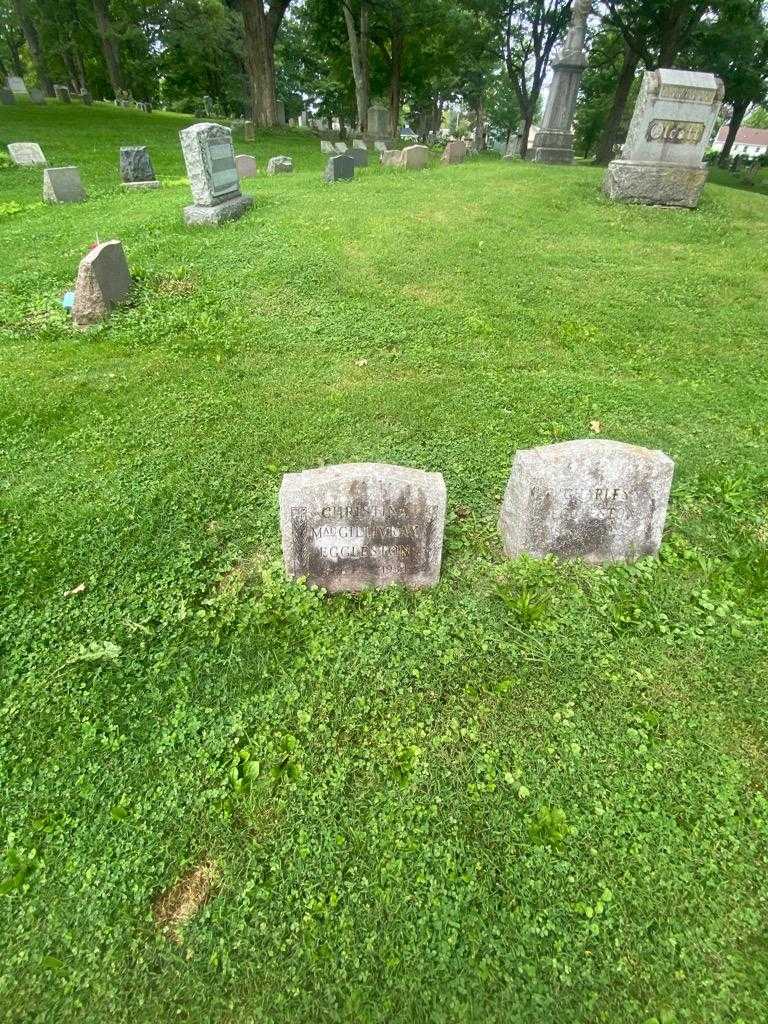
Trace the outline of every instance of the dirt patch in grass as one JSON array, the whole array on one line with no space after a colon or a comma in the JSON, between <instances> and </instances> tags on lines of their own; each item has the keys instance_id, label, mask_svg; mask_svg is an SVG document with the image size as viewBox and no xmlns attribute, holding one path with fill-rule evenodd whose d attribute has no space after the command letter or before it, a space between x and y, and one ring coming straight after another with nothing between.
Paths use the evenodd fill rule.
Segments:
<instances>
[{"instance_id":1,"label":"dirt patch in grass","mask_svg":"<svg viewBox=\"0 0 768 1024\"><path fill-rule=\"evenodd\" d=\"M213 861L205 859L198 865L190 869L170 888L156 896L152 905L153 916L157 927L172 941L178 944L182 943L182 929L200 910L210 898L218 873L217 865Z\"/></svg>"}]
</instances>

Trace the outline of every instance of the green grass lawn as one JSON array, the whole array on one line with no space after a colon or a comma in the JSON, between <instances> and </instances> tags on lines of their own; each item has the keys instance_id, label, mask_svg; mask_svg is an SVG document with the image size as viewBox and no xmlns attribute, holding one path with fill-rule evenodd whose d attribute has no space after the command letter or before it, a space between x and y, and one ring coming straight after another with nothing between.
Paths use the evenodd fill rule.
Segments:
<instances>
[{"instance_id":1,"label":"green grass lawn","mask_svg":"<svg viewBox=\"0 0 768 1024\"><path fill-rule=\"evenodd\" d=\"M370 166L348 184L324 185L318 140L287 128L236 151L294 157L296 174L245 181L254 210L223 229L184 229L180 210L190 201L176 132L193 119L118 109L18 105L0 108L0 142L39 141L52 165L78 164L90 199L83 205L42 206L41 171L0 167L0 678L0 793L0 1020L18 1022L210 1022L240 1024L487 1022L763 1024L768 980L768 362L768 197L709 183L698 212L612 205L600 193L601 171L476 159L415 174ZM282 472L360 459L442 470L449 494L442 582L429 592L386 591L329 599L283 577L276 498ZM666 450L678 464L661 558L610 569L502 558L495 520L515 449L589 435L594 420L604 436ZM137 284L133 302L96 330L75 332L58 303L94 239L121 238ZM152 915L159 896L201 864L215 875L210 899L171 942ZM148 143L163 189L125 196L118 185L118 145Z\"/></svg>"}]
</instances>

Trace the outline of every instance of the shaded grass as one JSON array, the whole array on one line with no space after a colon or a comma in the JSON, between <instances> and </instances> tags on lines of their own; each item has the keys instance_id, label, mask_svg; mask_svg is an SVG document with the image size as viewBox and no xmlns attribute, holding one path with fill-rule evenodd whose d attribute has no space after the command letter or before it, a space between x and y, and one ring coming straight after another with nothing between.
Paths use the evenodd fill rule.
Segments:
<instances>
[{"instance_id":1,"label":"shaded grass","mask_svg":"<svg viewBox=\"0 0 768 1024\"><path fill-rule=\"evenodd\" d=\"M79 207L38 206L41 173L0 168L1 229L0 338L3 362L0 519L3 847L1 1014L3 1020L420 1021L761 1021L766 981L766 632L768 508L766 461L766 208L764 196L709 185L697 213L609 205L592 167L549 168L484 159L410 175L371 167L348 185L324 186L318 141L288 130L236 150L295 158L295 175L245 181L256 209L220 231L186 231L180 210L189 200L176 133L190 118L51 106L1 108L0 141L38 140L52 163L78 163L91 199ZM443 471L450 496L443 579L434 591L326 599L283 580L275 499L282 471L353 459L391 461ZM515 449L585 435L596 418L607 436L665 449L678 463L662 559L608 570L502 559L494 522ZM97 330L74 334L57 303L94 236L122 238L137 284L134 301ZM156 934L151 902L207 854L220 866L222 887L185 928L183 953ZM117 186L117 146L147 143L164 188L126 197ZM543 621L528 626L501 595L525 593L547 599ZM556 839L559 809L568 832Z\"/></svg>"}]
</instances>

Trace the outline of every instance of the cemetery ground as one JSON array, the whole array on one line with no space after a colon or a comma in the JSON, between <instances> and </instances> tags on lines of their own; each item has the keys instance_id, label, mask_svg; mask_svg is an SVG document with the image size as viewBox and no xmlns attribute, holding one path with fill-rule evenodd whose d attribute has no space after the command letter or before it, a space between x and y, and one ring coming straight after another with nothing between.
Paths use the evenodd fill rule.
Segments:
<instances>
[{"instance_id":1,"label":"cemetery ground","mask_svg":"<svg viewBox=\"0 0 768 1024\"><path fill-rule=\"evenodd\" d=\"M768 604L767 197L710 183L698 212L613 205L600 194L601 169L508 163L489 156L413 174L371 166L346 184L324 185L318 140L288 129L234 147L257 156L262 174L242 183L255 208L222 229L185 229L181 209L190 202L177 131L194 119L119 109L16 105L2 110L0 142L39 141L51 166L78 164L89 199L83 205L42 206L40 169L0 168L2 490L0 494L1 700L0 1018L4 1021L419 1022L763 1022L768 974ZM277 495L282 473L343 461L385 461L443 472L449 492L442 580L433 590L328 597L286 580L280 559ZM502 557L496 516L515 449L597 434L667 451L677 466L661 558L610 568ZM94 239L121 238L137 285L131 303L88 332L73 330L58 302ZM118 182L118 147L147 144L163 188L125 195ZM294 158L295 174L266 178L266 159L281 152Z\"/></svg>"}]
</instances>

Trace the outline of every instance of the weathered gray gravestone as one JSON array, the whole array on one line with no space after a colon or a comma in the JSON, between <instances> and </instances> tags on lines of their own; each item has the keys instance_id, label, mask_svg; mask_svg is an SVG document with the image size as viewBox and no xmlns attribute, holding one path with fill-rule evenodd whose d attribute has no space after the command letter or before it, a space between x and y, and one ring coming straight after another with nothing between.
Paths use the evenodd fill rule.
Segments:
<instances>
[{"instance_id":1,"label":"weathered gray gravestone","mask_svg":"<svg viewBox=\"0 0 768 1024\"><path fill-rule=\"evenodd\" d=\"M416 170L425 168L429 161L429 151L426 146L417 144L405 147L401 152L401 165L406 169Z\"/></svg>"},{"instance_id":2,"label":"weathered gray gravestone","mask_svg":"<svg viewBox=\"0 0 768 1024\"><path fill-rule=\"evenodd\" d=\"M413 588L431 586L439 581L446 505L446 489L442 474L375 462L332 466L284 475L279 497L283 555L287 574L294 578L304 578L330 592L349 591L400 584Z\"/></svg>"},{"instance_id":3,"label":"weathered gray gravestone","mask_svg":"<svg viewBox=\"0 0 768 1024\"><path fill-rule=\"evenodd\" d=\"M328 140L321 140L320 145L320 149L322 154L328 155L336 153L335 145L332 141Z\"/></svg>"},{"instance_id":4,"label":"weathered gray gravestone","mask_svg":"<svg viewBox=\"0 0 768 1024\"><path fill-rule=\"evenodd\" d=\"M245 141L254 141L255 137L255 130L253 122L249 120L245 120L243 127L244 133L244 137Z\"/></svg>"},{"instance_id":5,"label":"weathered gray gravestone","mask_svg":"<svg viewBox=\"0 0 768 1024\"><path fill-rule=\"evenodd\" d=\"M466 156L467 150L466 142L457 140L453 140L448 142L441 158L442 162L449 164L459 164L463 162Z\"/></svg>"},{"instance_id":6,"label":"weathered gray gravestone","mask_svg":"<svg viewBox=\"0 0 768 1024\"><path fill-rule=\"evenodd\" d=\"M266 172L269 175L289 173L293 173L293 162L291 158L283 155L270 158L267 165Z\"/></svg>"},{"instance_id":7,"label":"weathered gray gravestone","mask_svg":"<svg viewBox=\"0 0 768 1024\"><path fill-rule=\"evenodd\" d=\"M6 88L0 88L0 102L4 105L12 105L16 102L14 93L10 89Z\"/></svg>"},{"instance_id":8,"label":"weathered gray gravestone","mask_svg":"<svg viewBox=\"0 0 768 1024\"><path fill-rule=\"evenodd\" d=\"M45 97L42 91L38 87L33 87L29 92L29 96L30 102L37 105L41 105L45 104Z\"/></svg>"},{"instance_id":9,"label":"weathered gray gravestone","mask_svg":"<svg viewBox=\"0 0 768 1024\"><path fill-rule=\"evenodd\" d=\"M356 149L367 150L367 145L364 140L359 138L353 139L352 148Z\"/></svg>"},{"instance_id":10,"label":"weathered gray gravestone","mask_svg":"<svg viewBox=\"0 0 768 1024\"><path fill-rule=\"evenodd\" d=\"M55 97L61 102L70 103L71 98L69 89L67 86L59 85L54 85L54 89Z\"/></svg>"},{"instance_id":11,"label":"weathered gray gravestone","mask_svg":"<svg viewBox=\"0 0 768 1024\"><path fill-rule=\"evenodd\" d=\"M93 102L93 98L91 93L87 90L82 90L79 95L81 100L83 104L87 106L91 106Z\"/></svg>"},{"instance_id":12,"label":"weathered gray gravestone","mask_svg":"<svg viewBox=\"0 0 768 1024\"><path fill-rule=\"evenodd\" d=\"M79 265L72 314L73 322L78 326L82 327L94 324L105 318L114 306L123 300L131 290L132 282L122 245L119 240L112 240L96 246L86 255Z\"/></svg>"},{"instance_id":13,"label":"weathered gray gravestone","mask_svg":"<svg viewBox=\"0 0 768 1024\"><path fill-rule=\"evenodd\" d=\"M120 147L120 174L123 186L130 189L139 189L160 188L160 183L156 178L154 169L148 151L147 147Z\"/></svg>"},{"instance_id":14,"label":"weathered gray gravestone","mask_svg":"<svg viewBox=\"0 0 768 1024\"><path fill-rule=\"evenodd\" d=\"M398 149L394 149L392 150L384 150L380 151L380 164L383 166L398 167L403 166L403 151Z\"/></svg>"},{"instance_id":15,"label":"weathered gray gravestone","mask_svg":"<svg viewBox=\"0 0 768 1024\"><path fill-rule=\"evenodd\" d=\"M368 108L367 115L367 134L373 138L385 139L389 134L389 112L388 108L380 104L373 104Z\"/></svg>"},{"instance_id":16,"label":"weathered gray gravestone","mask_svg":"<svg viewBox=\"0 0 768 1024\"><path fill-rule=\"evenodd\" d=\"M235 159L239 179L257 177L257 162L253 156L246 154L237 155Z\"/></svg>"},{"instance_id":17,"label":"weathered gray gravestone","mask_svg":"<svg viewBox=\"0 0 768 1024\"><path fill-rule=\"evenodd\" d=\"M602 188L610 198L622 201L693 208L697 207L707 176L707 165L702 161L722 102L724 91L723 84L714 74L674 69L660 69L653 71L646 71L620 158L610 162L605 174Z\"/></svg>"},{"instance_id":18,"label":"weathered gray gravestone","mask_svg":"<svg viewBox=\"0 0 768 1024\"><path fill-rule=\"evenodd\" d=\"M81 202L86 199L86 194L82 184L78 168L73 166L54 168L45 168L43 172L43 201L50 203L66 203Z\"/></svg>"},{"instance_id":19,"label":"weathered gray gravestone","mask_svg":"<svg viewBox=\"0 0 768 1024\"><path fill-rule=\"evenodd\" d=\"M12 159L17 166L47 166L47 161L41 148L37 143L27 142L9 143L7 148Z\"/></svg>"},{"instance_id":20,"label":"weathered gray gravestone","mask_svg":"<svg viewBox=\"0 0 768 1024\"><path fill-rule=\"evenodd\" d=\"M330 157L327 163L324 175L324 180L329 183L341 180L352 180L354 176L355 166L355 162L350 152Z\"/></svg>"},{"instance_id":21,"label":"weathered gray gravestone","mask_svg":"<svg viewBox=\"0 0 768 1024\"><path fill-rule=\"evenodd\" d=\"M184 220L187 225L217 225L225 221L240 218L253 204L253 197L241 195L231 136L231 129L218 124L205 122L191 126L179 133L194 204L184 209Z\"/></svg>"},{"instance_id":22,"label":"weathered gray gravestone","mask_svg":"<svg viewBox=\"0 0 768 1024\"><path fill-rule=\"evenodd\" d=\"M276 107L277 121L278 125L284 126L286 123L285 106L282 100L278 99L276 102Z\"/></svg>"},{"instance_id":23,"label":"weathered gray gravestone","mask_svg":"<svg viewBox=\"0 0 768 1024\"><path fill-rule=\"evenodd\" d=\"M23 77L11 75L8 75L6 82L7 86L16 96L28 97L28 91Z\"/></svg>"},{"instance_id":24,"label":"weathered gray gravestone","mask_svg":"<svg viewBox=\"0 0 768 1024\"><path fill-rule=\"evenodd\" d=\"M608 440L591 439L565 442L517 452L502 504L499 526L505 552L510 558L525 554L540 558L550 554L565 559L581 559L593 563L628 561L657 553L661 542L674 466L672 459L662 452Z\"/></svg>"},{"instance_id":25,"label":"weathered gray gravestone","mask_svg":"<svg viewBox=\"0 0 768 1024\"><path fill-rule=\"evenodd\" d=\"M541 127L532 144L532 161L550 164L567 164L573 162L573 136L571 132L582 74L587 62L584 50L587 22L593 0L575 0L572 8L569 29L564 45L553 66L553 74Z\"/></svg>"},{"instance_id":26,"label":"weathered gray gravestone","mask_svg":"<svg viewBox=\"0 0 768 1024\"><path fill-rule=\"evenodd\" d=\"M368 153L367 149L362 149L354 146L353 148L347 151L347 155L353 160L355 167L368 167Z\"/></svg>"}]
</instances>

